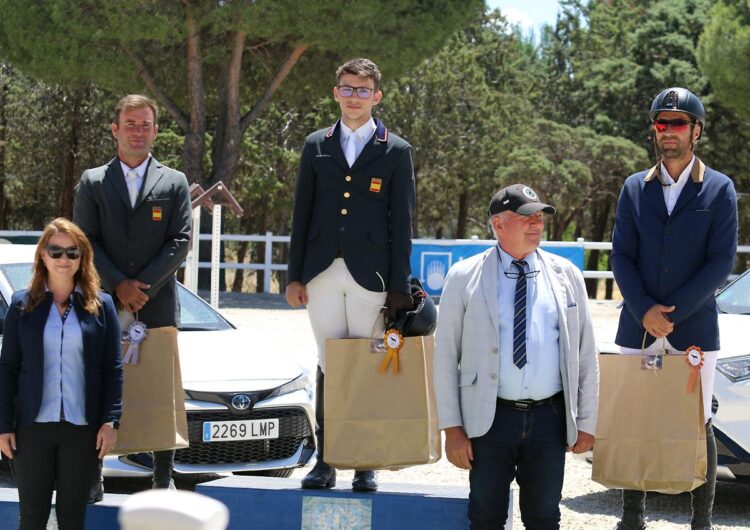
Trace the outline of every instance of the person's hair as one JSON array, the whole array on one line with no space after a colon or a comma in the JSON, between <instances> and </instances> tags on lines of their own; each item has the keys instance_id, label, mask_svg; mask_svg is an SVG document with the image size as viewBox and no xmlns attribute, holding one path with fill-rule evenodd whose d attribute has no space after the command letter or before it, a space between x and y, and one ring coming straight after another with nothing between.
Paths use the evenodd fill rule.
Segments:
<instances>
[{"instance_id":1,"label":"person's hair","mask_svg":"<svg viewBox=\"0 0 750 530\"><path fill-rule=\"evenodd\" d=\"M505 218L507 217L508 211L502 211L504 212L499 212L489 217L487 222L488 224L488 229L493 235L496 240L498 239L498 234L495 229L492 219L499 218L505 222Z\"/></svg>"},{"instance_id":2,"label":"person's hair","mask_svg":"<svg viewBox=\"0 0 750 530\"><path fill-rule=\"evenodd\" d=\"M30 312L45 298L48 273L42 257L52 236L58 234L65 234L71 238L80 251L80 263L74 278L75 282L82 292L82 305L87 312L97 316L101 305L99 298L100 279L95 267L93 259L93 249L87 237L77 225L65 218L57 218L50 222L45 228L38 242L32 267L32 275L29 285L28 300L24 308L25 312Z\"/></svg>"},{"instance_id":3,"label":"person's hair","mask_svg":"<svg viewBox=\"0 0 750 530\"><path fill-rule=\"evenodd\" d=\"M381 78L381 73L376 64L370 60L365 58L355 58L347 61L338 68L336 72L336 83L338 87L342 75L352 74L361 77L372 79L374 83L374 89L375 91L379 90Z\"/></svg>"},{"instance_id":4,"label":"person's hair","mask_svg":"<svg viewBox=\"0 0 750 530\"><path fill-rule=\"evenodd\" d=\"M154 118L154 124L156 124L158 120L158 110L156 102L152 99L146 96L137 94L131 94L123 97L119 100L114 110L114 115L113 122L119 126L119 119L121 112L149 107L153 112Z\"/></svg>"}]
</instances>

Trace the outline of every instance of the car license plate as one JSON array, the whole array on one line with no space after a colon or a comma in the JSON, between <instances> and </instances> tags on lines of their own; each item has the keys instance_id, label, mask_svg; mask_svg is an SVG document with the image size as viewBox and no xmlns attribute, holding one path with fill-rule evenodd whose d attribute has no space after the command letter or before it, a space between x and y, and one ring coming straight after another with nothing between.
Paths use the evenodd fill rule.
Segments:
<instances>
[{"instance_id":1,"label":"car license plate","mask_svg":"<svg viewBox=\"0 0 750 530\"><path fill-rule=\"evenodd\" d=\"M264 439L277 439L279 436L279 419L266 419L262 420L249 420L229 421L203 422L203 442L211 442Z\"/></svg>"}]
</instances>

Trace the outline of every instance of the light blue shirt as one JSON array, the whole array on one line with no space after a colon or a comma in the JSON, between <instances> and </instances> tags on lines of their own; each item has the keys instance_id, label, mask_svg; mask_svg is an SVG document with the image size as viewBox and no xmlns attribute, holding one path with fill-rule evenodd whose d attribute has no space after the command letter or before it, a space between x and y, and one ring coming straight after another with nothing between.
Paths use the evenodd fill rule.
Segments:
<instances>
[{"instance_id":1,"label":"light blue shirt","mask_svg":"<svg viewBox=\"0 0 750 530\"><path fill-rule=\"evenodd\" d=\"M562 390L559 355L559 324L556 304L548 275L540 265L536 251L523 258L528 263L527 272L541 270L536 276L527 276L527 345L527 364L520 370L513 362L513 337L515 294L517 279L517 268L512 265L513 258L498 245L498 286L497 291L499 334L499 376L498 397L509 400L517 400L526 399L539 400L548 398ZM506 276L505 272L512 273L510 278Z\"/></svg>"},{"instance_id":2,"label":"light blue shirt","mask_svg":"<svg viewBox=\"0 0 750 530\"><path fill-rule=\"evenodd\" d=\"M41 408L35 420L40 423L65 421L78 425L87 425L85 410L85 372L83 354L83 340L81 327L75 310L72 306L71 296L71 308L64 321L55 304L51 305L43 335L44 359L43 384Z\"/></svg>"},{"instance_id":3,"label":"light blue shirt","mask_svg":"<svg viewBox=\"0 0 750 530\"><path fill-rule=\"evenodd\" d=\"M340 141L342 150L346 155L347 149L348 142L354 142L355 155L352 164L359 156L368 142L375 132L377 127L372 116L368 121L355 130L353 130L344 123L342 119L340 122Z\"/></svg>"}]
</instances>

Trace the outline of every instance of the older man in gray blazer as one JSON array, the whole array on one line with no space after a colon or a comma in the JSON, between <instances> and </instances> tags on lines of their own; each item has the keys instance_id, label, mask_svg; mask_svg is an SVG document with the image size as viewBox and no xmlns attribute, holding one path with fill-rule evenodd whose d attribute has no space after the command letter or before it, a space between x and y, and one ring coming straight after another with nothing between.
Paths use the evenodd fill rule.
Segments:
<instances>
[{"instance_id":1,"label":"older man in gray blazer","mask_svg":"<svg viewBox=\"0 0 750 530\"><path fill-rule=\"evenodd\" d=\"M499 245L454 265L448 273L441 300L437 327L434 377L440 427L445 431L447 459L460 468L470 469L469 517L472 529L502 528L506 521L510 482L515 478L519 486L521 515L526 529L559 529L561 495L566 449L580 454L593 446L598 404L598 360L582 274L572 263L538 248L544 226L543 213L554 214L555 208L542 202L530 187L518 184L499 190L489 203L489 221Z\"/></svg>"}]
</instances>

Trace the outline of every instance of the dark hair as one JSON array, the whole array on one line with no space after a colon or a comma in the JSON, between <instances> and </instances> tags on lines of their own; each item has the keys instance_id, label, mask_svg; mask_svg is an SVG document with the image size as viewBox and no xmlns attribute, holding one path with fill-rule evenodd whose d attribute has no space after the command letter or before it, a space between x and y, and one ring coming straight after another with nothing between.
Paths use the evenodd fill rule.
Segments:
<instances>
[{"instance_id":1,"label":"dark hair","mask_svg":"<svg viewBox=\"0 0 750 530\"><path fill-rule=\"evenodd\" d=\"M83 297L82 305L86 311L97 316L101 305L99 298L100 279L93 262L93 249L88 239L82 230L76 224L63 217L52 220L45 228L37 244L29 287L28 300L24 308L25 312L30 312L45 298L48 273L41 254L46 251L47 244L52 236L58 234L64 234L70 237L81 252L79 268L75 275L75 281L82 291Z\"/></svg>"},{"instance_id":2,"label":"dark hair","mask_svg":"<svg viewBox=\"0 0 750 530\"><path fill-rule=\"evenodd\" d=\"M374 87L375 91L379 90L381 78L381 73L376 64L370 60L365 58L355 58L347 61L338 68L336 72L336 84L338 85L342 76L348 74L352 74L361 77L372 79L374 83Z\"/></svg>"},{"instance_id":3,"label":"dark hair","mask_svg":"<svg viewBox=\"0 0 750 530\"><path fill-rule=\"evenodd\" d=\"M154 116L154 124L156 124L158 119L158 110L156 102L152 99L146 96L137 94L131 94L125 96L119 100L115 108L114 113L113 123L119 125L120 112L149 107L152 111Z\"/></svg>"}]
</instances>

